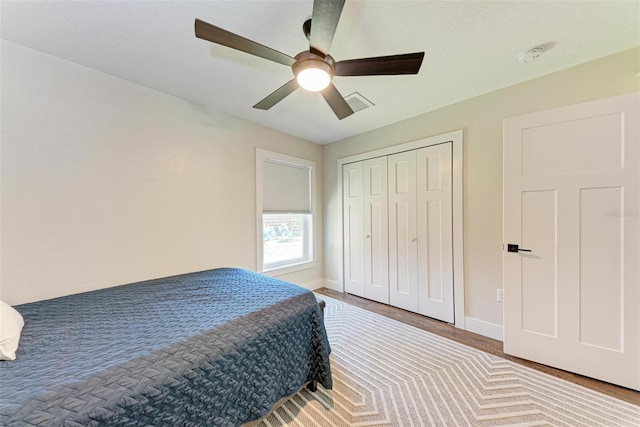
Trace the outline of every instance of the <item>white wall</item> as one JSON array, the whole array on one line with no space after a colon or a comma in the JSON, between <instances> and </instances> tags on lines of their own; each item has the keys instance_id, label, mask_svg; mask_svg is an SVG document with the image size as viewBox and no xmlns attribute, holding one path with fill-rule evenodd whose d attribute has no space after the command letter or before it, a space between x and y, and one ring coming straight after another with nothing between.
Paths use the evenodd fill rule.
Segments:
<instances>
[{"instance_id":1,"label":"white wall","mask_svg":"<svg viewBox=\"0 0 640 427\"><path fill-rule=\"evenodd\" d=\"M2 41L1 106L1 248L0 297L10 305L148 279L224 266L256 269L255 151L257 147L315 161L322 177L322 146L199 107L186 101L13 43ZM317 268L280 277L301 284L320 281L323 277L321 208L315 221ZM319 180L315 206L322 206L322 180Z\"/></svg>"},{"instance_id":2,"label":"white wall","mask_svg":"<svg viewBox=\"0 0 640 427\"><path fill-rule=\"evenodd\" d=\"M502 304L496 301L496 288L502 287L502 119L518 115L640 90L640 47L588 63L468 100L354 137L324 146L325 212L325 277L328 283L341 284L342 278L338 276L342 250L339 245L342 227L341 216L341 195L336 185L337 159L459 129L464 129L464 236L465 308L468 328L489 336L500 337L502 321Z\"/></svg>"}]
</instances>

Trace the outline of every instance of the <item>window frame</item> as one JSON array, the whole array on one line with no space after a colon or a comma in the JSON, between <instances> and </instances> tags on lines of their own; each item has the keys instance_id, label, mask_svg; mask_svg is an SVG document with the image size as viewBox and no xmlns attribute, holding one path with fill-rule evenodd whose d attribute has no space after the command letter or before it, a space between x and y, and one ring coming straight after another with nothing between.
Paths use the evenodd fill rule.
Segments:
<instances>
[{"instance_id":1,"label":"window frame","mask_svg":"<svg viewBox=\"0 0 640 427\"><path fill-rule=\"evenodd\" d=\"M315 215L316 183L316 164L312 161L257 148L256 153L256 240L257 244L256 259L256 271L273 276L277 276L315 267L316 261L314 257L315 237L314 233ZM300 167L309 168L310 192L310 211L308 219L305 223L303 240L306 244L302 251L308 255L301 262L299 258L290 263L281 263L265 267L264 262L263 213L263 166L265 161ZM299 214L299 212L280 212L284 214ZM266 214L274 214L277 212L270 212Z\"/></svg>"}]
</instances>

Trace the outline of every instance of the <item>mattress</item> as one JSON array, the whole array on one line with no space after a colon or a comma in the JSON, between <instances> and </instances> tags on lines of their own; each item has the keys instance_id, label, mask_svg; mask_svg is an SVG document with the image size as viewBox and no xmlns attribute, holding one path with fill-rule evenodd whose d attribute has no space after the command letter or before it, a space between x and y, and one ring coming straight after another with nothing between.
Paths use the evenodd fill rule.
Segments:
<instances>
[{"instance_id":1,"label":"mattress","mask_svg":"<svg viewBox=\"0 0 640 427\"><path fill-rule=\"evenodd\" d=\"M330 349L323 323L322 313L312 292L292 284L244 270L224 268L147 281L17 306L25 321L16 361L0 362L0 425L40 426L65 425L72 426L127 425L236 426L266 415L276 401L295 392L308 381L316 381L329 390L332 385L329 358Z\"/></svg>"}]
</instances>

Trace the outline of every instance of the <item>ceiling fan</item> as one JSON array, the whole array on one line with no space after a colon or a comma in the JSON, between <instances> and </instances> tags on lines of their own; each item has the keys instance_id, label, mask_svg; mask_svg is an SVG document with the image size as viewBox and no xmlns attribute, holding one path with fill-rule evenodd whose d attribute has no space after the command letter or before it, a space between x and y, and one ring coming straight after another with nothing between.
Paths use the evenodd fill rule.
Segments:
<instances>
[{"instance_id":1,"label":"ceiling fan","mask_svg":"<svg viewBox=\"0 0 640 427\"><path fill-rule=\"evenodd\" d=\"M334 76L398 75L405 74L418 74L425 52L346 60L336 62L328 53L346 0L314 0L311 19L304 23L303 30L310 43L310 50L301 52L293 57L198 19L195 20L195 33L196 37L291 67L295 78L286 83L252 107L267 111L299 87L314 92L320 92L340 121L354 112L331 81Z\"/></svg>"}]
</instances>

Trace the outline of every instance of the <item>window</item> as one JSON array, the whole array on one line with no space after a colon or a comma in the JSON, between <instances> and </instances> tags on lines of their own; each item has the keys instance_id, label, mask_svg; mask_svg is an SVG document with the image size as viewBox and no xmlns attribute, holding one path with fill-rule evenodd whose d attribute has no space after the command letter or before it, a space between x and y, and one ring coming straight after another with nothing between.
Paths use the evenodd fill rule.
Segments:
<instances>
[{"instance_id":1,"label":"window","mask_svg":"<svg viewBox=\"0 0 640 427\"><path fill-rule=\"evenodd\" d=\"M257 225L258 233L257 262L259 271L279 274L313 266L313 222L312 205L315 177L315 163L310 161L289 156L258 149L256 163Z\"/></svg>"}]
</instances>

